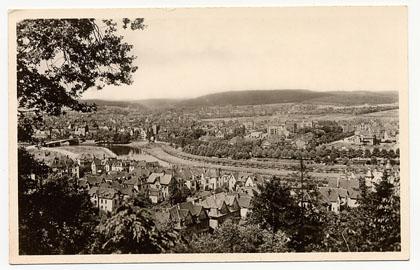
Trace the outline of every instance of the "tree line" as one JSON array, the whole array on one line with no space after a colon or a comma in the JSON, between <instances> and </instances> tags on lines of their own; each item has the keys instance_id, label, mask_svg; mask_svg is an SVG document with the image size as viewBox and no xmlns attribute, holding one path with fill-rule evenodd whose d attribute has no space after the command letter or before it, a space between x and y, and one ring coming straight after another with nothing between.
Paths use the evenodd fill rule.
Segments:
<instances>
[{"instance_id":1,"label":"tree line","mask_svg":"<svg viewBox=\"0 0 420 270\"><path fill-rule=\"evenodd\" d=\"M298 149L292 145L283 143L276 143L268 148L261 147L261 142L242 141L235 144L231 144L225 141L220 141L204 142L198 141L188 145L183 148L185 152L190 154L209 157L230 158L237 160L241 159L262 158L287 159L291 159L298 160L301 156L306 159L310 159L318 163L336 163L341 160L345 163L352 159L361 158L371 159L374 163L378 158L391 159L399 158L399 149L380 149L376 147L371 150L367 149L356 149L352 148L344 149L340 149L333 147L320 146L314 148Z\"/></svg>"}]
</instances>

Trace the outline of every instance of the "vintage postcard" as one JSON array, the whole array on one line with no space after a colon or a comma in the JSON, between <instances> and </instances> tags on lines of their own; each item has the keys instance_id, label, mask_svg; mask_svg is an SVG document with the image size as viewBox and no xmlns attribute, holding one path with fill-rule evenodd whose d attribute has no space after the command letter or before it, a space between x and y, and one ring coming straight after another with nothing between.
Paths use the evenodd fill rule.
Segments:
<instances>
[{"instance_id":1,"label":"vintage postcard","mask_svg":"<svg viewBox=\"0 0 420 270\"><path fill-rule=\"evenodd\" d=\"M13 10L9 12L9 64L10 260L12 264L54 263L278 261L373 260L409 260L408 94L407 51L407 8L400 6L372 6L368 7L254 7L232 8Z\"/></svg>"}]
</instances>

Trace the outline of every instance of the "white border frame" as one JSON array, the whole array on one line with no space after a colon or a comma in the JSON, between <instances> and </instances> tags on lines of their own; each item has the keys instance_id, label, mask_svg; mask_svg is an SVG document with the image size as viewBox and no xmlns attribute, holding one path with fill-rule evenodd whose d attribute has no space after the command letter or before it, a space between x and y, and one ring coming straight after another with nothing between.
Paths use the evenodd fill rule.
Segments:
<instances>
[{"instance_id":1,"label":"white border frame","mask_svg":"<svg viewBox=\"0 0 420 270\"><path fill-rule=\"evenodd\" d=\"M410 87L410 115L413 116L417 110L416 103L420 99L415 99L417 96L413 89L416 84L414 73L416 66L415 58L416 54L415 47L419 48L419 37L414 31L416 25L420 25L419 20L415 13L419 11L419 5L412 4L415 1L265 1L263 2L253 1L246 3L241 3L230 1L218 1L214 2L204 1L198 1L191 3L168 1L159 1L157 6L155 1L144 1L141 5L137 4L135 7L152 7L187 6L191 7L196 6L271 6L279 6L286 5L291 6L313 5L311 4L322 5L335 5L339 6L344 5L400 5L408 4L409 8L409 39ZM113 2L104 0L99 4L93 4L92 1L74 1L65 3L64 0L58 4L54 1L45 1L34 6L32 2L28 1L20 1L17 6L15 2L8 5L9 8L24 7L38 8L49 7L102 7L133 7L131 1L117 1ZM415 165L413 159L418 162L418 154L419 144L414 140L410 140L410 156L411 164ZM7 213L7 188L3 188L1 197L2 213ZM415 134L418 134L418 125L414 122L412 117L410 123L410 138L416 138ZM415 196L409 196L413 199L411 205L410 217L417 217L413 209L418 207L419 203ZM415 246L415 239L418 239L417 230L412 218L411 226L413 233L411 239L411 246ZM386 266L382 263L376 262L383 268L390 268L396 266L395 262L389 262ZM2 160L3 161L9 160L7 156L3 157L8 152L6 147L2 145ZM411 179L418 175L415 166L411 166ZM0 81L4 82L3 87L7 82L5 68L1 74L1 76L6 78ZM410 194L415 195L414 191L416 186L415 181L411 180L412 189ZM5 165L7 162L1 162L1 171L6 173ZM7 132L5 127L0 134L3 140ZM7 217L1 224L3 229L3 227L7 228ZM4 42L2 42L2 56L5 48ZM1 106L2 110L6 111L6 106ZM2 67L8 66L2 62ZM1 250L7 250L7 242L5 248ZM5 23L1 26L5 29ZM4 57L0 57L0 59L8 59ZM6 19L2 16L3 22ZM412 254L416 254L412 249ZM354 262L349 264L354 266ZM2 208L6 205L6 209ZM405 266L409 266L406 262ZM1 32L6 34L6 31ZM397 265L404 265L400 263ZM1 238L6 239L7 237Z\"/></svg>"}]
</instances>

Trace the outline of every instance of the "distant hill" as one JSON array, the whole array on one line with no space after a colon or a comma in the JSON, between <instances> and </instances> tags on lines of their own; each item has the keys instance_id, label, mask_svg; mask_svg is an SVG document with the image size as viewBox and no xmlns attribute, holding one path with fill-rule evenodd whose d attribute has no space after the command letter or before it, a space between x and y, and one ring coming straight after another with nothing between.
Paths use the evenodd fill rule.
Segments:
<instances>
[{"instance_id":1,"label":"distant hill","mask_svg":"<svg viewBox=\"0 0 420 270\"><path fill-rule=\"evenodd\" d=\"M92 99L88 99L86 100L82 100L82 102L90 104L95 104L98 106L112 106L124 108L131 108L141 110L147 110L148 108L142 104L134 102L128 101L112 101L108 100Z\"/></svg>"},{"instance_id":2,"label":"distant hill","mask_svg":"<svg viewBox=\"0 0 420 270\"><path fill-rule=\"evenodd\" d=\"M376 104L387 104L394 103L398 102L398 92L396 91L373 92L367 91L354 91L350 92L344 91L335 91L333 92L329 92L328 91L329 95L317 98L312 99L307 101L308 103L321 104L351 105Z\"/></svg>"},{"instance_id":3,"label":"distant hill","mask_svg":"<svg viewBox=\"0 0 420 270\"><path fill-rule=\"evenodd\" d=\"M168 108L176 106L182 100L174 99L144 99L146 100L142 100L132 101L135 103L140 104L150 109L155 109Z\"/></svg>"},{"instance_id":4,"label":"distant hill","mask_svg":"<svg viewBox=\"0 0 420 270\"><path fill-rule=\"evenodd\" d=\"M126 108L134 108L142 110L151 110L156 109L169 108L174 106L180 102L180 100L174 99L147 99L143 100L123 101L114 101L95 99L91 99L87 100L83 100L83 102L90 103L94 103L99 106L114 106Z\"/></svg>"},{"instance_id":5,"label":"distant hill","mask_svg":"<svg viewBox=\"0 0 420 270\"><path fill-rule=\"evenodd\" d=\"M398 92L380 92L358 91L339 91L321 92L306 90L249 90L247 91L234 91L211 94L179 102L179 106L191 107L198 106L213 106L236 105L234 106L245 105L271 104L282 103L301 103L324 104L360 105L365 104L384 104L398 102Z\"/></svg>"},{"instance_id":6,"label":"distant hill","mask_svg":"<svg viewBox=\"0 0 420 270\"><path fill-rule=\"evenodd\" d=\"M181 100L175 99L155 99L124 101L111 101L94 99L90 100L83 100L88 103L94 103L100 106L111 106L126 107L142 110L165 109L175 107L197 107L234 105L232 106L269 104L286 103L325 104L338 105L389 104L398 102L398 91L392 91L375 92L367 91L337 91L321 92L306 90L258 90L232 91L212 94L190 99Z\"/></svg>"}]
</instances>

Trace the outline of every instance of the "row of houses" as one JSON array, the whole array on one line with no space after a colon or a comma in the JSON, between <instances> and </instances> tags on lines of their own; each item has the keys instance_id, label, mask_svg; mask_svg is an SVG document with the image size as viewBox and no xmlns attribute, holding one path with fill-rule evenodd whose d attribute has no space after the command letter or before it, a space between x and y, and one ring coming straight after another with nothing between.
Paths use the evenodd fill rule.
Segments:
<instances>
[{"instance_id":1,"label":"row of houses","mask_svg":"<svg viewBox=\"0 0 420 270\"><path fill-rule=\"evenodd\" d=\"M133 171L137 163L133 160L122 160L115 158L107 158L101 159L94 157L91 163L91 173L94 175L103 173L114 172L122 172L124 171L129 172Z\"/></svg>"},{"instance_id":2,"label":"row of houses","mask_svg":"<svg viewBox=\"0 0 420 270\"><path fill-rule=\"evenodd\" d=\"M345 141L350 143L362 145L375 145L387 143L394 143L399 144L399 135L398 131L392 130L384 130L386 129L375 130L372 128L363 126L363 128L357 129L354 131L354 135L345 139Z\"/></svg>"},{"instance_id":3,"label":"row of houses","mask_svg":"<svg viewBox=\"0 0 420 270\"><path fill-rule=\"evenodd\" d=\"M387 181L396 187L394 191L395 193L399 193L398 185L399 179L399 174L398 170L395 170L388 164L385 168L381 170L377 168L367 170L366 174L358 176L352 173L344 175L335 179L331 180L324 186L318 187L318 190L321 196L321 203L330 211L338 213L344 209L356 207L359 205L361 197L361 183L363 181L368 191L375 191L378 184L382 181Z\"/></svg>"},{"instance_id":4,"label":"row of houses","mask_svg":"<svg viewBox=\"0 0 420 270\"><path fill-rule=\"evenodd\" d=\"M252 210L252 197L255 193L250 194L239 192L230 192L212 193L207 191L193 197L189 197L186 202L175 205L169 211L169 216L176 229L190 233L199 234L216 228L222 224L227 220L237 220L245 219ZM360 204L361 194L360 180L354 173L347 173L337 178L329 180L324 186L317 187L320 197L320 203L328 210L337 214L345 209L356 207ZM368 189L374 190L375 185L382 181L389 181L395 184L397 173L392 173L388 167L389 179L383 179L384 172L377 170L369 170L361 179L365 181ZM310 198L307 192L304 193L304 205L310 204ZM297 196L299 191L291 189L292 196Z\"/></svg>"},{"instance_id":5,"label":"row of houses","mask_svg":"<svg viewBox=\"0 0 420 270\"><path fill-rule=\"evenodd\" d=\"M215 229L228 220L238 222L246 218L252 210L252 203L251 205L252 196L241 193L231 193L221 192L219 193L210 193L204 194L198 199L195 197L188 198L186 202L180 203L169 209L169 218L173 225L174 223L174 228L180 231L188 231L188 233L198 234Z\"/></svg>"},{"instance_id":6,"label":"row of houses","mask_svg":"<svg viewBox=\"0 0 420 270\"><path fill-rule=\"evenodd\" d=\"M187 202L178 204L170 209L170 217L176 228L180 230L186 230L193 233L200 233L210 229L214 229L227 220L238 220L245 219L252 210L252 197L255 193L250 194L243 192L224 192L218 193L204 192L205 194L188 198ZM338 214L341 211L346 208L356 207L359 202L361 194L359 181L355 175L344 175L336 179L328 181L327 185L318 187L321 203L327 210ZM305 192L304 200L304 204L310 203L310 196ZM292 196L297 196L300 191L291 189ZM375 172L376 177L374 181L381 181L380 174Z\"/></svg>"},{"instance_id":7,"label":"row of houses","mask_svg":"<svg viewBox=\"0 0 420 270\"><path fill-rule=\"evenodd\" d=\"M44 129L36 129L34 132L34 137L41 140L53 139L72 138L94 138L102 132L112 132L122 134L128 134L137 138L141 140L146 140L147 134L147 129L140 127L123 127L103 125L98 126L92 125L90 126L86 124L84 125L76 125L70 124L69 126L63 127L48 127Z\"/></svg>"},{"instance_id":8,"label":"row of houses","mask_svg":"<svg viewBox=\"0 0 420 270\"><path fill-rule=\"evenodd\" d=\"M145 183L148 185L148 196L153 203L158 203L167 199L169 195L169 186L175 182L180 187L184 186L192 192L201 191L215 191L242 192L252 194L257 188L257 184L262 183L269 178L263 178L262 176L238 172L223 172L219 169L193 168L182 167L180 168L173 168L167 172L155 173L151 173L148 177Z\"/></svg>"}]
</instances>

